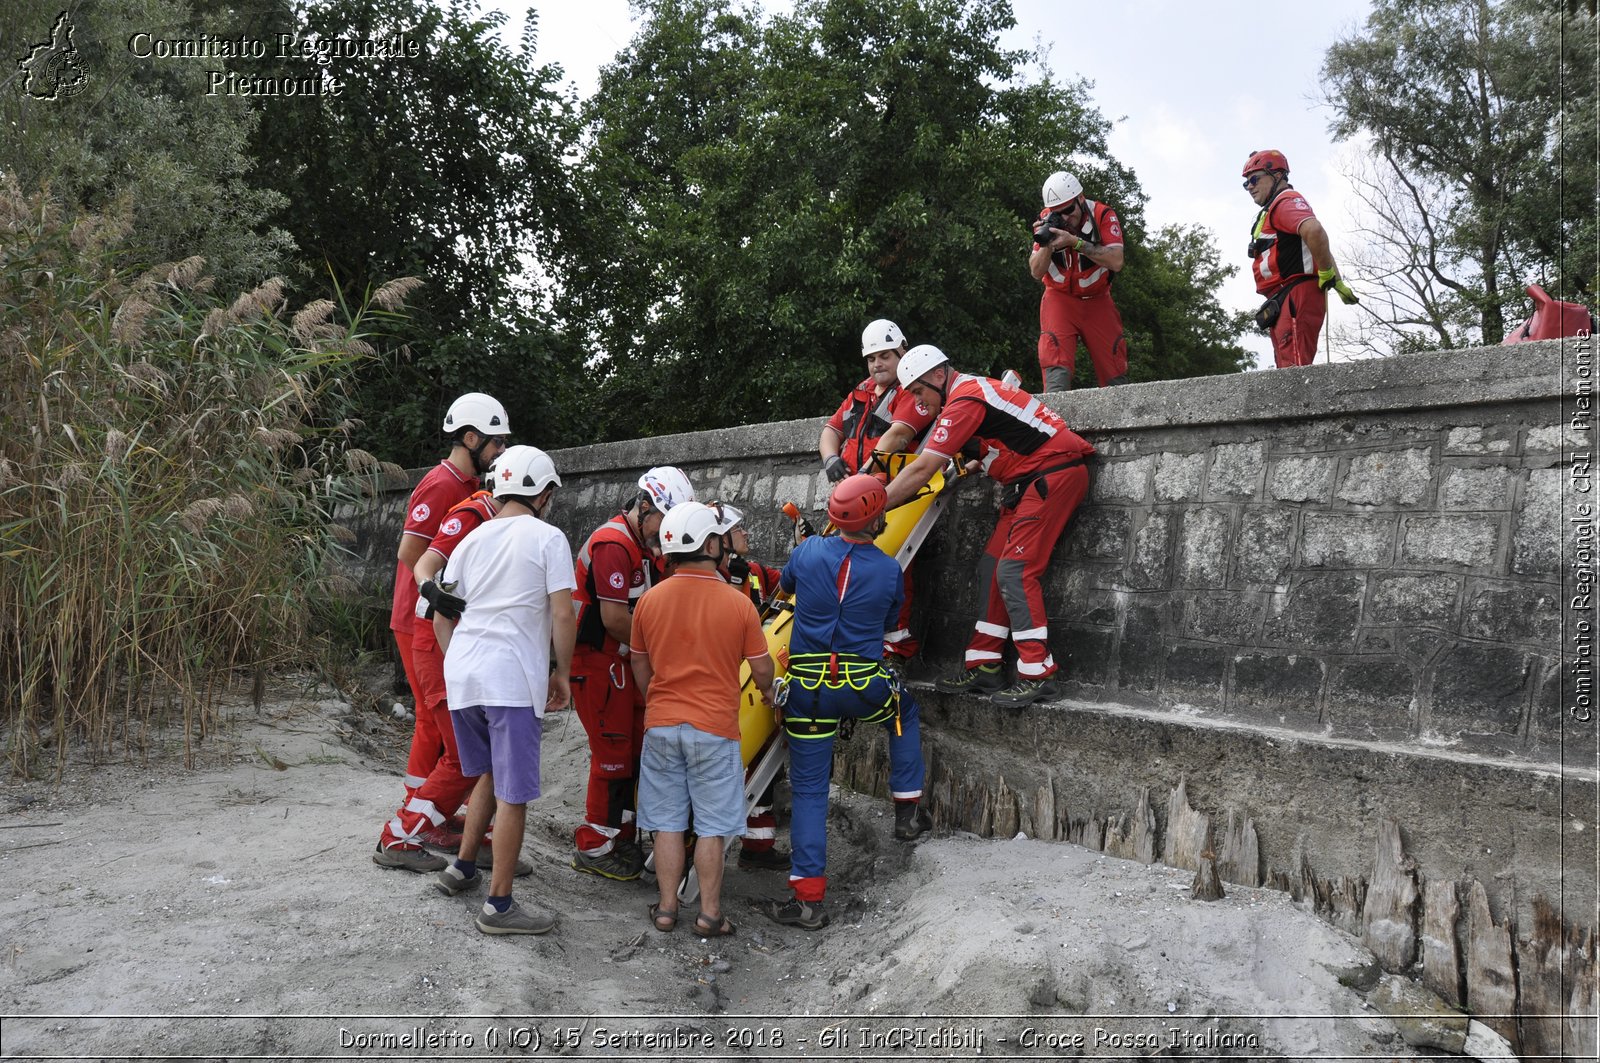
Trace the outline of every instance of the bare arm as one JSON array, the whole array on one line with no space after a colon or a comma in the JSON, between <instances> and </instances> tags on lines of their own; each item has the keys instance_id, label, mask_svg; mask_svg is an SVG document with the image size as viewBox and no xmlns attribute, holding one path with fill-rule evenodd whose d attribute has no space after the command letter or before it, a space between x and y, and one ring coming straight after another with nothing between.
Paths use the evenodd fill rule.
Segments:
<instances>
[{"instance_id":1,"label":"bare arm","mask_svg":"<svg viewBox=\"0 0 1600 1063\"><path fill-rule=\"evenodd\" d=\"M838 455L842 441L842 436L838 430L826 424L820 434L818 444L818 452L820 457L825 460L832 456Z\"/></svg>"},{"instance_id":2,"label":"bare arm","mask_svg":"<svg viewBox=\"0 0 1600 1063\"><path fill-rule=\"evenodd\" d=\"M545 711L558 711L567 707L571 702L570 673L576 634L576 618L569 590L563 589L552 593L547 597L552 611L552 655L555 668L550 679Z\"/></svg>"},{"instance_id":3,"label":"bare arm","mask_svg":"<svg viewBox=\"0 0 1600 1063\"><path fill-rule=\"evenodd\" d=\"M413 571L419 560L425 552L430 540L419 535L402 534L397 553L398 562L408 571Z\"/></svg>"},{"instance_id":4,"label":"bare arm","mask_svg":"<svg viewBox=\"0 0 1600 1063\"><path fill-rule=\"evenodd\" d=\"M1312 217L1304 220L1296 231L1312 255L1314 267L1317 271L1337 270L1337 266L1331 251L1330 240L1325 229L1316 218Z\"/></svg>"},{"instance_id":5,"label":"bare arm","mask_svg":"<svg viewBox=\"0 0 1600 1063\"><path fill-rule=\"evenodd\" d=\"M436 577L444 567L446 560L443 555L436 551L424 549L422 555L415 563L412 568L414 578L419 587L424 583Z\"/></svg>"},{"instance_id":6,"label":"bare arm","mask_svg":"<svg viewBox=\"0 0 1600 1063\"><path fill-rule=\"evenodd\" d=\"M632 615L627 605L602 598L599 603L602 624L607 634L621 644L627 644L631 638Z\"/></svg>"},{"instance_id":7,"label":"bare arm","mask_svg":"<svg viewBox=\"0 0 1600 1063\"><path fill-rule=\"evenodd\" d=\"M770 654L764 654L758 658L747 659L750 667L751 677L766 704L771 704L771 689L775 676L775 667Z\"/></svg>"},{"instance_id":8,"label":"bare arm","mask_svg":"<svg viewBox=\"0 0 1600 1063\"><path fill-rule=\"evenodd\" d=\"M888 499L886 508L892 509L905 503L916 494L947 461L944 456L925 451L903 469L888 486L887 491Z\"/></svg>"},{"instance_id":9,"label":"bare arm","mask_svg":"<svg viewBox=\"0 0 1600 1063\"><path fill-rule=\"evenodd\" d=\"M653 677L653 669L650 663L648 654L636 654L629 656L635 680L642 698L646 697L650 682Z\"/></svg>"},{"instance_id":10,"label":"bare arm","mask_svg":"<svg viewBox=\"0 0 1600 1063\"><path fill-rule=\"evenodd\" d=\"M895 422L883 436L877 442L876 449L886 453L900 453L908 450L915 435L914 431L911 426L902 422Z\"/></svg>"},{"instance_id":11,"label":"bare arm","mask_svg":"<svg viewBox=\"0 0 1600 1063\"><path fill-rule=\"evenodd\" d=\"M436 613L432 621L435 638L442 656L447 653L456 622Z\"/></svg>"}]
</instances>

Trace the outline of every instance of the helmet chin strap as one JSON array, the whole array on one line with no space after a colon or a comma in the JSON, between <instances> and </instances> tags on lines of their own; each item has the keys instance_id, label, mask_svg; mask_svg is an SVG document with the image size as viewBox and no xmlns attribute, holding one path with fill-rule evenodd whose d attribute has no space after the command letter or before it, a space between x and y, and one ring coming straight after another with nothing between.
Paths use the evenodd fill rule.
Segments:
<instances>
[{"instance_id":1,"label":"helmet chin strap","mask_svg":"<svg viewBox=\"0 0 1600 1063\"><path fill-rule=\"evenodd\" d=\"M491 437L478 433L474 430L475 434L479 434L480 442L476 448L467 448L472 459L475 470L480 476L489 471L493 463L484 464L481 458L481 454L491 442Z\"/></svg>"}]
</instances>

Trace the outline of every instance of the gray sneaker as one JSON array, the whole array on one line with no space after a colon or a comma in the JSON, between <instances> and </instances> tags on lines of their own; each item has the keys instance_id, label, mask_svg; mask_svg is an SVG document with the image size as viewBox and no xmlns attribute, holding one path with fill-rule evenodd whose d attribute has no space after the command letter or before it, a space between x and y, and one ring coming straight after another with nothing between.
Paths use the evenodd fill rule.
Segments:
<instances>
[{"instance_id":1,"label":"gray sneaker","mask_svg":"<svg viewBox=\"0 0 1600 1063\"><path fill-rule=\"evenodd\" d=\"M463 877L453 864L435 875L434 884L437 889L448 895L453 896L467 890L473 889L480 885L483 877L481 873L476 872L470 877Z\"/></svg>"},{"instance_id":2,"label":"gray sneaker","mask_svg":"<svg viewBox=\"0 0 1600 1063\"><path fill-rule=\"evenodd\" d=\"M786 901L770 900L758 905L758 909L774 921L782 925L794 926L810 931L822 929L829 924L829 916L825 909L824 901L806 902L793 897Z\"/></svg>"},{"instance_id":3,"label":"gray sneaker","mask_svg":"<svg viewBox=\"0 0 1600 1063\"><path fill-rule=\"evenodd\" d=\"M574 854L571 865L577 871L620 881L631 881L639 878L643 870L642 863L637 861L630 853L614 848L607 853L594 856L579 851Z\"/></svg>"},{"instance_id":4,"label":"gray sneaker","mask_svg":"<svg viewBox=\"0 0 1600 1063\"><path fill-rule=\"evenodd\" d=\"M970 693L991 693L1000 690L1003 685L1003 677L999 667L992 665L982 665L974 668L966 669L953 676L941 677L935 681L935 689L943 693L963 694Z\"/></svg>"},{"instance_id":5,"label":"gray sneaker","mask_svg":"<svg viewBox=\"0 0 1600 1063\"><path fill-rule=\"evenodd\" d=\"M1036 702L1054 700L1060 696L1060 688L1050 676L1036 679L1020 679L1009 688L995 693L991 697L991 702L997 706L1009 708L1023 708Z\"/></svg>"},{"instance_id":6,"label":"gray sneaker","mask_svg":"<svg viewBox=\"0 0 1600 1063\"><path fill-rule=\"evenodd\" d=\"M385 849L380 844L371 859L381 867L401 869L417 873L437 872L445 868L449 862L444 858L417 847L403 847L397 846Z\"/></svg>"},{"instance_id":7,"label":"gray sneaker","mask_svg":"<svg viewBox=\"0 0 1600 1063\"><path fill-rule=\"evenodd\" d=\"M475 864L478 869L492 871L493 865L492 847L486 844L480 846L475 859ZM517 860L513 874L514 877L524 877L531 874L533 866L526 858L519 856Z\"/></svg>"},{"instance_id":8,"label":"gray sneaker","mask_svg":"<svg viewBox=\"0 0 1600 1063\"><path fill-rule=\"evenodd\" d=\"M547 912L528 912L514 901L505 912L480 912L475 922L481 932L491 935L537 935L549 932L555 925L555 918Z\"/></svg>"}]
</instances>

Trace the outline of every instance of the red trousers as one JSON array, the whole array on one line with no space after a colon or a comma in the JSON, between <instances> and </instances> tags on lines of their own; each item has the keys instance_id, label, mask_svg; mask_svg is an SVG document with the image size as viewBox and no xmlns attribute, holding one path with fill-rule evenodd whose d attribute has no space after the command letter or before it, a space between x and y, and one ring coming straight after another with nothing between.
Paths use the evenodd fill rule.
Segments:
<instances>
[{"instance_id":1,"label":"red trousers","mask_svg":"<svg viewBox=\"0 0 1600 1063\"><path fill-rule=\"evenodd\" d=\"M1038 352L1042 375L1050 367L1066 367L1069 378L1074 368L1078 339L1082 338L1091 358L1098 385L1104 388L1113 380L1127 373L1127 350L1122 320L1109 291L1086 299L1046 286L1041 301Z\"/></svg>"},{"instance_id":2,"label":"red trousers","mask_svg":"<svg viewBox=\"0 0 1600 1063\"><path fill-rule=\"evenodd\" d=\"M1280 368L1311 365L1315 357L1319 334L1325 318L1327 304L1326 295L1313 280L1296 284L1289 293L1271 332L1271 336L1276 365Z\"/></svg>"},{"instance_id":3,"label":"red trousers","mask_svg":"<svg viewBox=\"0 0 1600 1063\"><path fill-rule=\"evenodd\" d=\"M435 719L425 708L427 697L420 680L410 631L393 631L405 674L414 699L415 711L415 724L408 757L405 778L407 797L424 781L442 755L444 742Z\"/></svg>"},{"instance_id":4,"label":"red trousers","mask_svg":"<svg viewBox=\"0 0 1600 1063\"><path fill-rule=\"evenodd\" d=\"M897 618L895 630L886 632L884 639L885 652L908 660L920 650L920 642L912 636L909 627L911 618L913 594L912 566L908 564L903 574L904 599Z\"/></svg>"},{"instance_id":5,"label":"red trousers","mask_svg":"<svg viewBox=\"0 0 1600 1063\"><path fill-rule=\"evenodd\" d=\"M581 647L574 654L571 682L575 709L587 733L590 750L590 769L586 803L586 821L574 832L577 849L597 856L610 850L613 839L631 840L635 834L636 791L644 729L644 704L627 659Z\"/></svg>"},{"instance_id":6,"label":"red trousers","mask_svg":"<svg viewBox=\"0 0 1600 1063\"><path fill-rule=\"evenodd\" d=\"M1049 651L1046 613L1041 582L1055 544L1089 488L1087 469L1081 464L1033 479L1014 506L1004 507L978 566L979 589L985 603L964 659L967 668L1000 662L1007 637L1015 643L1018 656L1017 673L1020 678L1038 678L1054 674L1058 669Z\"/></svg>"},{"instance_id":7,"label":"red trousers","mask_svg":"<svg viewBox=\"0 0 1600 1063\"><path fill-rule=\"evenodd\" d=\"M412 760L407 763L407 794L400 808L385 826L380 839L382 847L420 845L420 835L431 827L441 826L465 804L477 777L465 777L462 772L444 684L443 655L434 638L410 640L410 657L418 699L416 713L418 725L413 734ZM411 783L416 760L424 715L440 740L441 750L432 767L418 783Z\"/></svg>"}]
</instances>

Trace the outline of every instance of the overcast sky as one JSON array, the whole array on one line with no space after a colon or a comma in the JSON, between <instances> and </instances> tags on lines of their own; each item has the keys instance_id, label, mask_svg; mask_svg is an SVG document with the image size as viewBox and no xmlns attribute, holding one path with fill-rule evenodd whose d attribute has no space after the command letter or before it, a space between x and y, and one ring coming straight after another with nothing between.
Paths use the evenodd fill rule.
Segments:
<instances>
[{"instance_id":1,"label":"overcast sky","mask_svg":"<svg viewBox=\"0 0 1600 1063\"><path fill-rule=\"evenodd\" d=\"M1059 0L1012 0L1018 24L1002 41L1009 47L1029 47L1037 40L1048 46L1050 65L1058 78L1083 77L1094 83L1090 94L1100 111L1115 122L1109 149L1136 173L1149 198L1146 217L1151 225L1198 222L1212 229L1224 261L1242 268L1223 288L1223 303L1232 309L1253 310L1258 303L1242 253L1257 210L1241 187L1240 169L1250 151L1273 146L1288 155L1294 182L1330 230L1335 257L1341 258L1341 235L1350 230L1347 193L1337 157L1350 149L1332 144L1318 76L1327 46L1360 28L1370 0L1335 0L1285 7L1240 0L1128 0L1115 4ZM539 12L538 61L559 63L581 96L592 93L600 70L632 37L634 26L626 0L564 0L531 4ZM509 16L506 38L515 47L528 5L499 0ZM1244 344L1270 364L1270 345L1252 330ZM1070 157L1037 161L1039 184L1052 169L1072 164ZM771 11L792 11L792 3L770 0L761 5ZM1334 300L1329 317L1354 313Z\"/></svg>"}]
</instances>

